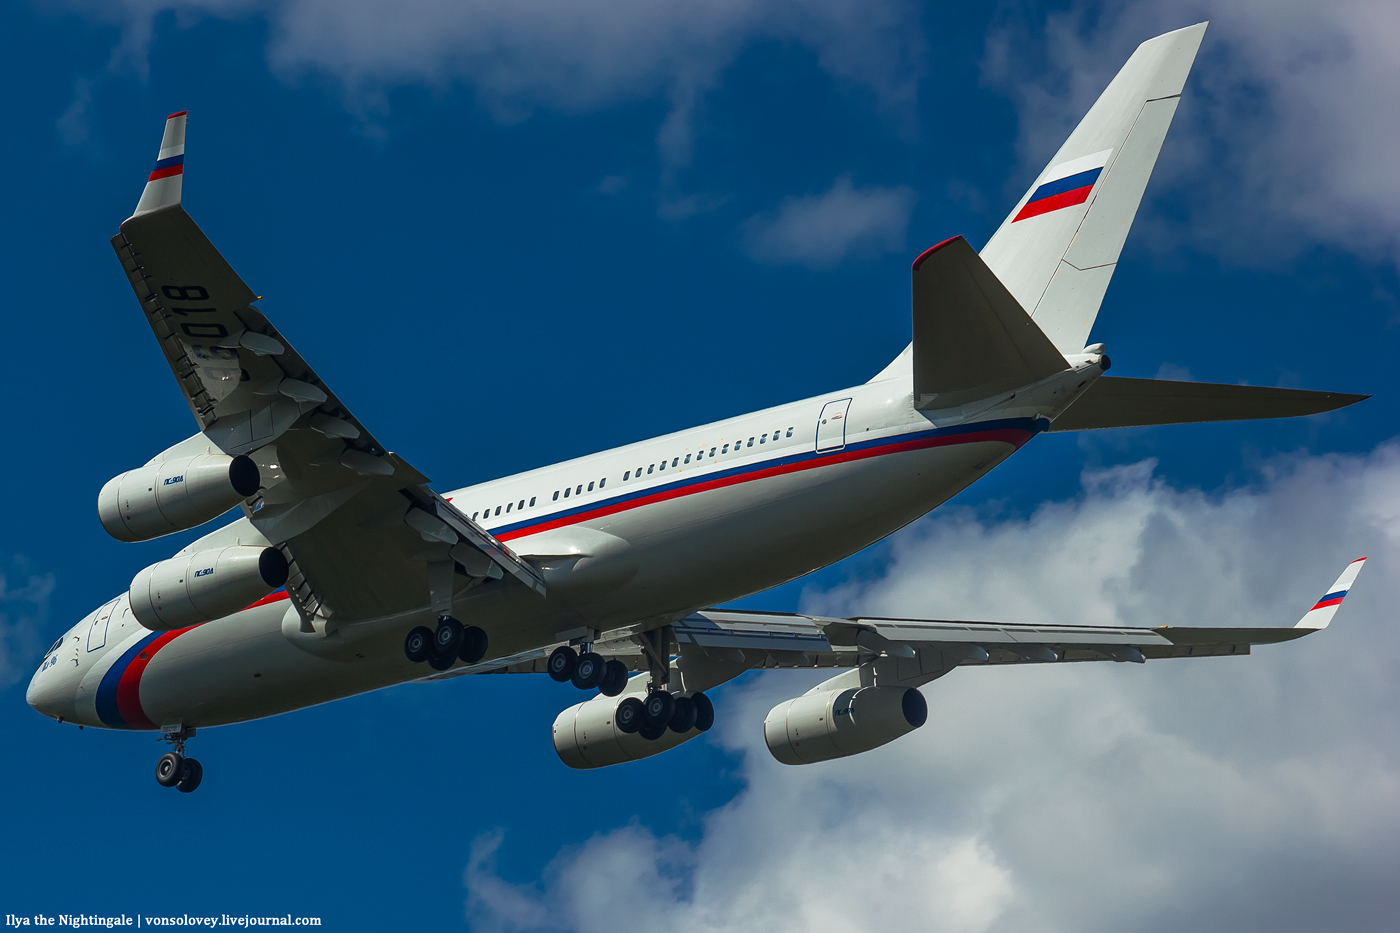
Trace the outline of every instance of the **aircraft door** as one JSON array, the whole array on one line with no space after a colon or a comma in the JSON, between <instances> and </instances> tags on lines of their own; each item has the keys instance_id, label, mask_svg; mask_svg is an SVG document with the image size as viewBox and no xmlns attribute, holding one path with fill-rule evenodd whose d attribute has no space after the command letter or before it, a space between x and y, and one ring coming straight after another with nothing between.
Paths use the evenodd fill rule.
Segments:
<instances>
[{"instance_id":1,"label":"aircraft door","mask_svg":"<svg viewBox=\"0 0 1400 933\"><path fill-rule=\"evenodd\" d=\"M852 399L846 398L841 400L831 401L825 404L819 417L816 434L816 451L820 452L840 449L845 446L845 429L847 414Z\"/></svg>"},{"instance_id":2,"label":"aircraft door","mask_svg":"<svg viewBox=\"0 0 1400 933\"><path fill-rule=\"evenodd\" d=\"M118 601L114 600L98 610L93 619L87 637L87 651L94 651L104 647L109 623L111 615Z\"/></svg>"}]
</instances>

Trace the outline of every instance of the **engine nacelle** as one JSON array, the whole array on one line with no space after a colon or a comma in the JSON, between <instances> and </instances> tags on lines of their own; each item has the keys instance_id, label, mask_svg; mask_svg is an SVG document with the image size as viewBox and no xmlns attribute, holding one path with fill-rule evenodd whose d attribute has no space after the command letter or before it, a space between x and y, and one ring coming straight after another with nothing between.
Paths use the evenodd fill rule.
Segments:
<instances>
[{"instance_id":1,"label":"engine nacelle","mask_svg":"<svg viewBox=\"0 0 1400 933\"><path fill-rule=\"evenodd\" d=\"M98 514L104 529L116 539L127 542L143 541L197 526L213 519L256 492L261 480L257 464L246 456L231 457L221 454L203 454L165 460L118 475L104 485L98 496Z\"/></svg>"},{"instance_id":2,"label":"engine nacelle","mask_svg":"<svg viewBox=\"0 0 1400 933\"><path fill-rule=\"evenodd\" d=\"M764 722L765 739L770 751L779 762L791 765L819 762L852 755L879 747L922 726L927 719L927 703L920 691L912 687L872 687L840 689L820 689L783 702L770 711Z\"/></svg>"},{"instance_id":3,"label":"engine nacelle","mask_svg":"<svg viewBox=\"0 0 1400 933\"><path fill-rule=\"evenodd\" d=\"M636 733L624 733L616 728L613 719L618 704L630 696L641 698L646 695L643 689L629 689L618 697L598 696L560 712L553 725L553 740L556 751L563 763L574 769L592 769L648 757L673 748L701 734L702 729L694 728L683 734L668 729L657 739L649 740ZM643 684L647 677L633 678L634 683Z\"/></svg>"},{"instance_id":4,"label":"engine nacelle","mask_svg":"<svg viewBox=\"0 0 1400 933\"><path fill-rule=\"evenodd\" d=\"M281 551L271 547L230 546L178 555L143 569L133 579L129 592L131 612L144 627L158 631L172 630L213 620L241 610L286 583L289 565Z\"/></svg>"}]
</instances>

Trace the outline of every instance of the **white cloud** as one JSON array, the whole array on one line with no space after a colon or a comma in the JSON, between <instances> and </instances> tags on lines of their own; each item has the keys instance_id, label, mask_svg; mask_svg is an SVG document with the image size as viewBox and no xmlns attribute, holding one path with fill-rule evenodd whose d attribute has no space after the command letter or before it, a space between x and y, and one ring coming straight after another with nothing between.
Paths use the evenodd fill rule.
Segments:
<instances>
[{"instance_id":1,"label":"white cloud","mask_svg":"<svg viewBox=\"0 0 1400 933\"><path fill-rule=\"evenodd\" d=\"M756 261L775 264L799 264L814 267L834 265L852 255L868 255L901 250L904 246L911 213L917 195L906 186L855 188L849 175L842 175L825 193L785 198L774 212L756 215L744 222L742 229L744 248Z\"/></svg>"},{"instance_id":2,"label":"white cloud","mask_svg":"<svg viewBox=\"0 0 1400 933\"><path fill-rule=\"evenodd\" d=\"M560 853L536 887L507 885L476 855L468 874L470 919L479 929L611 930L624 915L629 926L661 925L679 933L737 928L775 930L1123 931L1344 931L1388 928L1394 919L1394 866L1400 858L1400 651L1391 607L1400 599L1400 444L1390 443L1363 457L1294 457L1275 460L1255 486L1213 493L1177 488L1153 476L1151 462L1087 475L1081 495L1005 521L964 509L939 513L896 536L881 574L807 597L810 611L1144 625L1291 625L1355 555L1369 553L1371 561L1330 630L1239 658L962 670L928 686L930 723L909 737L856 758L793 769L770 759L758 725L769 707L818 677L764 674L718 692L717 740L743 755L744 791L705 818L702 837L692 844L630 825Z\"/></svg>"},{"instance_id":3,"label":"white cloud","mask_svg":"<svg viewBox=\"0 0 1400 933\"><path fill-rule=\"evenodd\" d=\"M693 114L702 96L741 50L755 41L773 40L806 46L828 73L872 90L888 111L910 113L923 48L916 7L905 0L714 0L702 3L671 3L658 0L399 0L136 0L49 0L49 4L78 8L101 20L122 24L123 37L113 60L144 70L155 18L172 11L185 23L204 17L263 17L270 26L269 64L287 79L312 74L332 78L357 110L372 111L383 105L385 88L403 85L443 87L459 83L469 87L501 120L518 120L538 106L577 113L636 99L665 98L673 110L658 133L658 143L668 164L683 165L690 155Z\"/></svg>"},{"instance_id":4,"label":"white cloud","mask_svg":"<svg viewBox=\"0 0 1400 933\"><path fill-rule=\"evenodd\" d=\"M1205 241L1212 250L1247 261L1277 261L1321 241L1375 260L1400 261L1400 177L1392 170L1390 154L1400 148L1400 101L1392 91L1400 82L1400 6L1384 0L1343 0L1323 4L1294 0L1188 0L1171 4L1135 0L1103 3L1081 2L1039 24L1009 20L990 35L984 77L1013 95L1021 118L1022 181L1029 182L1139 42L1165 31L1209 18L1210 25L1150 193L1176 195L1186 216L1174 222L1148 212L1144 219L1158 242Z\"/></svg>"},{"instance_id":5,"label":"white cloud","mask_svg":"<svg viewBox=\"0 0 1400 933\"><path fill-rule=\"evenodd\" d=\"M0 572L0 688L8 687L22 678L39 659L39 630L47 616L49 599L55 584L54 574L33 574L26 559L14 556Z\"/></svg>"}]
</instances>

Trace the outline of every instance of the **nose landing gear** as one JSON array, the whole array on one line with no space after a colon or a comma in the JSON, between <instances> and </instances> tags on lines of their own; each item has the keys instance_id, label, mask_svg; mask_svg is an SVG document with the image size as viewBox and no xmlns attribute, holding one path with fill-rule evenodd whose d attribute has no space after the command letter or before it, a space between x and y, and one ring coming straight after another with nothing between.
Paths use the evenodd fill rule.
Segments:
<instances>
[{"instance_id":1,"label":"nose landing gear","mask_svg":"<svg viewBox=\"0 0 1400 933\"><path fill-rule=\"evenodd\" d=\"M161 739L171 744L175 749L161 756L157 763L156 774L157 783L165 787L173 787L184 793L191 793L202 783L202 766L197 759L184 756L185 740L195 735L195 728L182 726L177 729L164 732Z\"/></svg>"}]
</instances>

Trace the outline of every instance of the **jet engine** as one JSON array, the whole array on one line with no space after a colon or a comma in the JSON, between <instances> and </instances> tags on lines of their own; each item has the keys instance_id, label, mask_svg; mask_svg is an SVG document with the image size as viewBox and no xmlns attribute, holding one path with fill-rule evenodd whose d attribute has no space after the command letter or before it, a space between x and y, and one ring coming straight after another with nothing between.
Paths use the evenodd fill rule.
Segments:
<instances>
[{"instance_id":1,"label":"jet engine","mask_svg":"<svg viewBox=\"0 0 1400 933\"><path fill-rule=\"evenodd\" d=\"M648 757L673 748L699 735L713 724L713 708L703 694L695 694L697 702L703 703L708 711L688 730L680 734L668 727L657 739L646 739L638 732L626 733L617 727L614 714L618 706L629 698L640 699L645 695L644 690L630 689L622 695L615 697L599 696L566 709L558 715L553 726L553 741L557 754L567 766L577 769L592 769ZM646 678L633 678L634 684L641 686Z\"/></svg>"},{"instance_id":2,"label":"jet engine","mask_svg":"<svg viewBox=\"0 0 1400 933\"><path fill-rule=\"evenodd\" d=\"M922 726L928 718L927 703L920 691L914 688L892 686L834 689L821 685L813 691L781 703L770 711L764 722L765 739L770 751L779 762L791 765L819 762L852 755L879 747Z\"/></svg>"},{"instance_id":3,"label":"jet engine","mask_svg":"<svg viewBox=\"0 0 1400 933\"><path fill-rule=\"evenodd\" d=\"M197 526L213 519L256 492L262 482L257 464L246 456L230 457L220 454L204 454L167 460L123 473L108 481L98 495L98 514L104 529L116 539L127 542L143 541Z\"/></svg>"},{"instance_id":4,"label":"jet engine","mask_svg":"<svg viewBox=\"0 0 1400 933\"><path fill-rule=\"evenodd\" d=\"M286 583L289 565L281 551L273 547L230 546L178 555L145 568L133 578L129 593L132 613L144 627L157 631L165 631L210 621L239 611Z\"/></svg>"}]
</instances>

